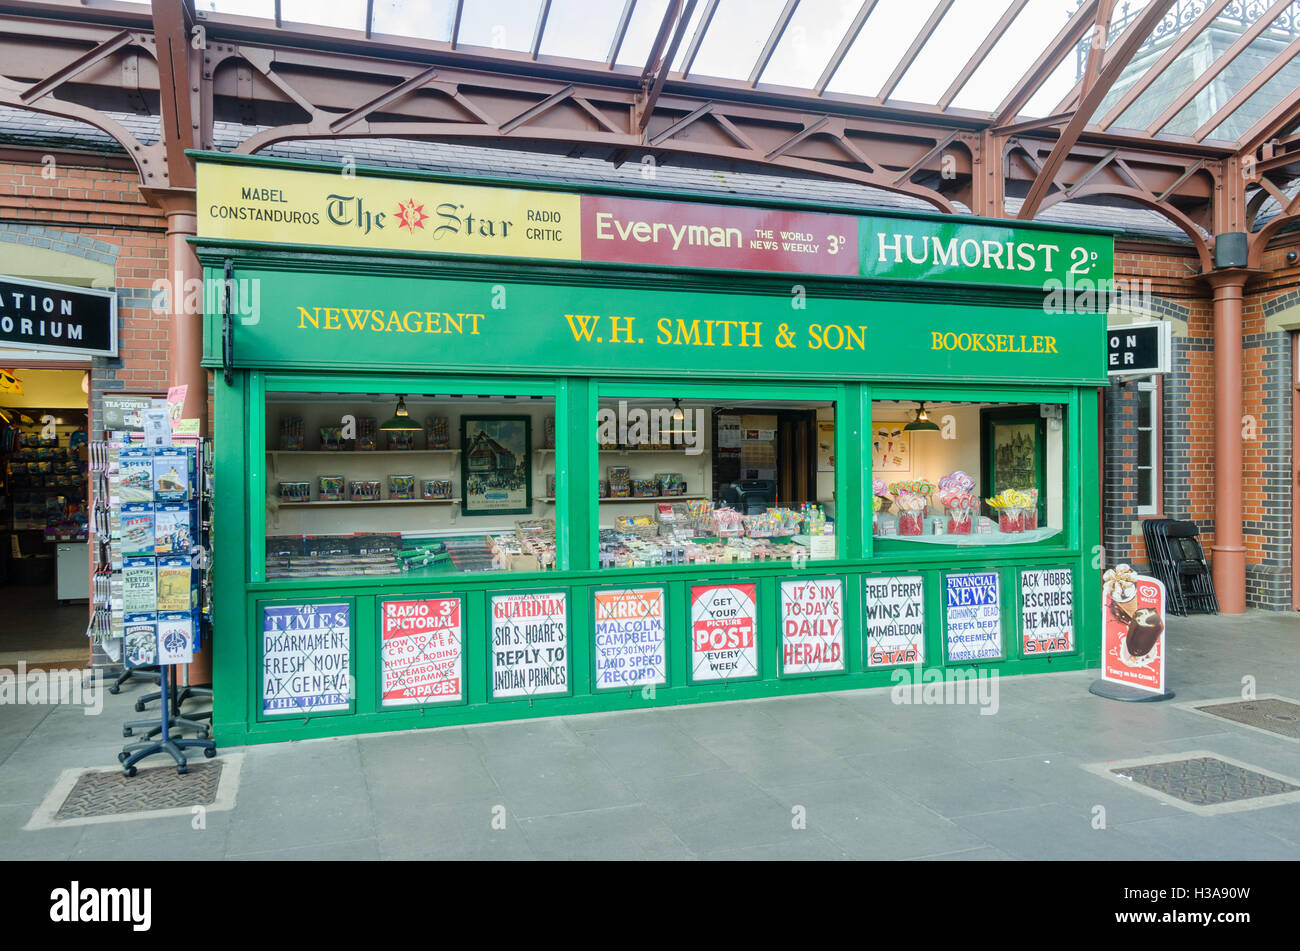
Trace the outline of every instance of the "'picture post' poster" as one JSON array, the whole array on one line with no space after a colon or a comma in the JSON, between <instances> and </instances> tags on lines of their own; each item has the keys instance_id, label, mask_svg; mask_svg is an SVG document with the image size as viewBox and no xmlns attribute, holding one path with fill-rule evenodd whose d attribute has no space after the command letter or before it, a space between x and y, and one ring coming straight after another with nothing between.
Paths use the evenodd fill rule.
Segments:
<instances>
[{"instance_id":1,"label":"'picture post' poster","mask_svg":"<svg viewBox=\"0 0 1300 951\"><path fill-rule=\"evenodd\" d=\"M782 671L786 674L810 674L844 671L845 666L842 582L839 578L819 580L791 580L781 582Z\"/></svg>"},{"instance_id":2,"label":"'picture post' poster","mask_svg":"<svg viewBox=\"0 0 1300 951\"><path fill-rule=\"evenodd\" d=\"M756 585L751 584L737 584L692 586L691 591L691 639L692 679L696 681L726 680L758 676Z\"/></svg>"},{"instance_id":3,"label":"'picture post' poster","mask_svg":"<svg viewBox=\"0 0 1300 951\"><path fill-rule=\"evenodd\" d=\"M1022 654L1027 655L1068 652L1074 650L1073 578L1071 570L1064 568L1043 568L1021 570L1021 610Z\"/></svg>"},{"instance_id":4,"label":"'picture post' poster","mask_svg":"<svg viewBox=\"0 0 1300 951\"><path fill-rule=\"evenodd\" d=\"M597 689L628 688L666 683L666 654L665 593L662 587L651 587L596 591L595 595L594 640Z\"/></svg>"},{"instance_id":5,"label":"'picture post' poster","mask_svg":"<svg viewBox=\"0 0 1300 951\"><path fill-rule=\"evenodd\" d=\"M945 577L947 614L947 658L949 662L990 660L1002 657L1002 649L1000 580L997 572L949 574Z\"/></svg>"},{"instance_id":6,"label":"'picture post' poster","mask_svg":"<svg viewBox=\"0 0 1300 951\"><path fill-rule=\"evenodd\" d=\"M494 595L491 599L491 657L492 697L498 699L565 694L569 692L567 642L567 594L563 591L556 592Z\"/></svg>"},{"instance_id":7,"label":"'picture post' poster","mask_svg":"<svg viewBox=\"0 0 1300 951\"><path fill-rule=\"evenodd\" d=\"M1104 572L1102 589L1103 633L1102 679L1162 694L1165 690L1165 587L1158 579L1139 575L1127 564L1121 564Z\"/></svg>"},{"instance_id":8,"label":"'picture post' poster","mask_svg":"<svg viewBox=\"0 0 1300 951\"><path fill-rule=\"evenodd\" d=\"M883 577L864 577L864 608L868 667L883 667L897 665L913 665L925 662L923 578L920 574Z\"/></svg>"},{"instance_id":9,"label":"'picture post' poster","mask_svg":"<svg viewBox=\"0 0 1300 951\"><path fill-rule=\"evenodd\" d=\"M463 700L463 636L460 598L454 597L412 600L384 601L380 605L381 621L382 706L400 706L424 703L459 702Z\"/></svg>"},{"instance_id":10,"label":"'picture post' poster","mask_svg":"<svg viewBox=\"0 0 1300 951\"><path fill-rule=\"evenodd\" d=\"M267 605L263 609L263 714L268 715L294 715L348 709L351 641L351 607L348 602Z\"/></svg>"}]
</instances>

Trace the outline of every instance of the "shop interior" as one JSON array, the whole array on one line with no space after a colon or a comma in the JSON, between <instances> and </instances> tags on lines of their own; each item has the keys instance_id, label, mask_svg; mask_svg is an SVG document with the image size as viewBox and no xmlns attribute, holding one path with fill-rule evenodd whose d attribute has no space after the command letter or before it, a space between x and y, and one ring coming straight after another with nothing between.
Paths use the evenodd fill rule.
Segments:
<instances>
[{"instance_id":1,"label":"shop interior","mask_svg":"<svg viewBox=\"0 0 1300 951\"><path fill-rule=\"evenodd\" d=\"M873 487L873 535L931 544L1017 544L1044 541L1062 532L1064 515L1064 407L1058 404L1004 404L984 402L930 402L888 400L872 403Z\"/></svg>"},{"instance_id":2,"label":"shop interior","mask_svg":"<svg viewBox=\"0 0 1300 951\"><path fill-rule=\"evenodd\" d=\"M0 628L0 667L11 667L19 661L46 666L82 666L86 659L87 604L89 596L88 508L88 373L84 368L58 369L9 366L0 371L0 530L4 535L0 550L0 579L7 616L15 621Z\"/></svg>"}]
</instances>

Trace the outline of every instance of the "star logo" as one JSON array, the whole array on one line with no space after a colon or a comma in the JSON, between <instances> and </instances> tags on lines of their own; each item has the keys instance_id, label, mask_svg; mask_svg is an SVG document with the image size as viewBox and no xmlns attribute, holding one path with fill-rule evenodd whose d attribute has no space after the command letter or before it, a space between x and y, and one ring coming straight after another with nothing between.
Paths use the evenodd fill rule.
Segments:
<instances>
[{"instance_id":1,"label":"star logo","mask_svg":"<svg viewBox=\"0 0 1300 951\"><path fill-rule=\"evenodd\" d=\"M399 202L396 214L400 227L405 228L412 233L417 228L423 230L425 221L429 216L425 213L423 204L416 204L412 198L404 202Z\"/></svg>"}]
</instances>

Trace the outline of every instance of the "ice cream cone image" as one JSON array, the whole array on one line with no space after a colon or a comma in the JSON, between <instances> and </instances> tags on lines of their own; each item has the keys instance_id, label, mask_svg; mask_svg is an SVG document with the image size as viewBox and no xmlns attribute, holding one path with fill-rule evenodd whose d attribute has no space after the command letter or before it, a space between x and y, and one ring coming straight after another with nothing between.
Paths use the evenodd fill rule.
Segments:
<instances>
[{"instance_id":1,"label":"ice cream cone image","mask_svg":"<svg viewBox=\"0 0 1300 951\"><path fill-rule=\"evenodd\" d=\"M1103 573L1103 592L1110 600L1110 610L1113 617L1128 626L1133 621L1137 607L1137 574L1128 564L1121 564Z\"/></svg>"}]
</instances>

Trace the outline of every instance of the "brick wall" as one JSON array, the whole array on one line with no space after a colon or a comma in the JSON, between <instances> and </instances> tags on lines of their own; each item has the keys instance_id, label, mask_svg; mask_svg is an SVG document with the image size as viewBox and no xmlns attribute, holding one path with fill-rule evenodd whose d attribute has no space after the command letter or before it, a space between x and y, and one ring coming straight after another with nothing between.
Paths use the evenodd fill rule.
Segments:
<instances>
[{"instance_id":1,"label":"brick wall","mask_svg":"<svg viewBox=\"0 0 1300 951\"><path fill-rule=\"evenodd\" d=\"M113 266L117 290L120 335L118 358L93 358L90 395L92 430L96 430L105 391L144 390L165 392L168 384L168 317L153 310L153 282L166 276L165 220L158 210L145 203L139 192L137 173L128 169L96 166L100 159L55 156L52 165L33 152L30 161L16 155L0 162L0 256L5 244L26 245L70 254Z\"/></svg>"}]
</instances>

